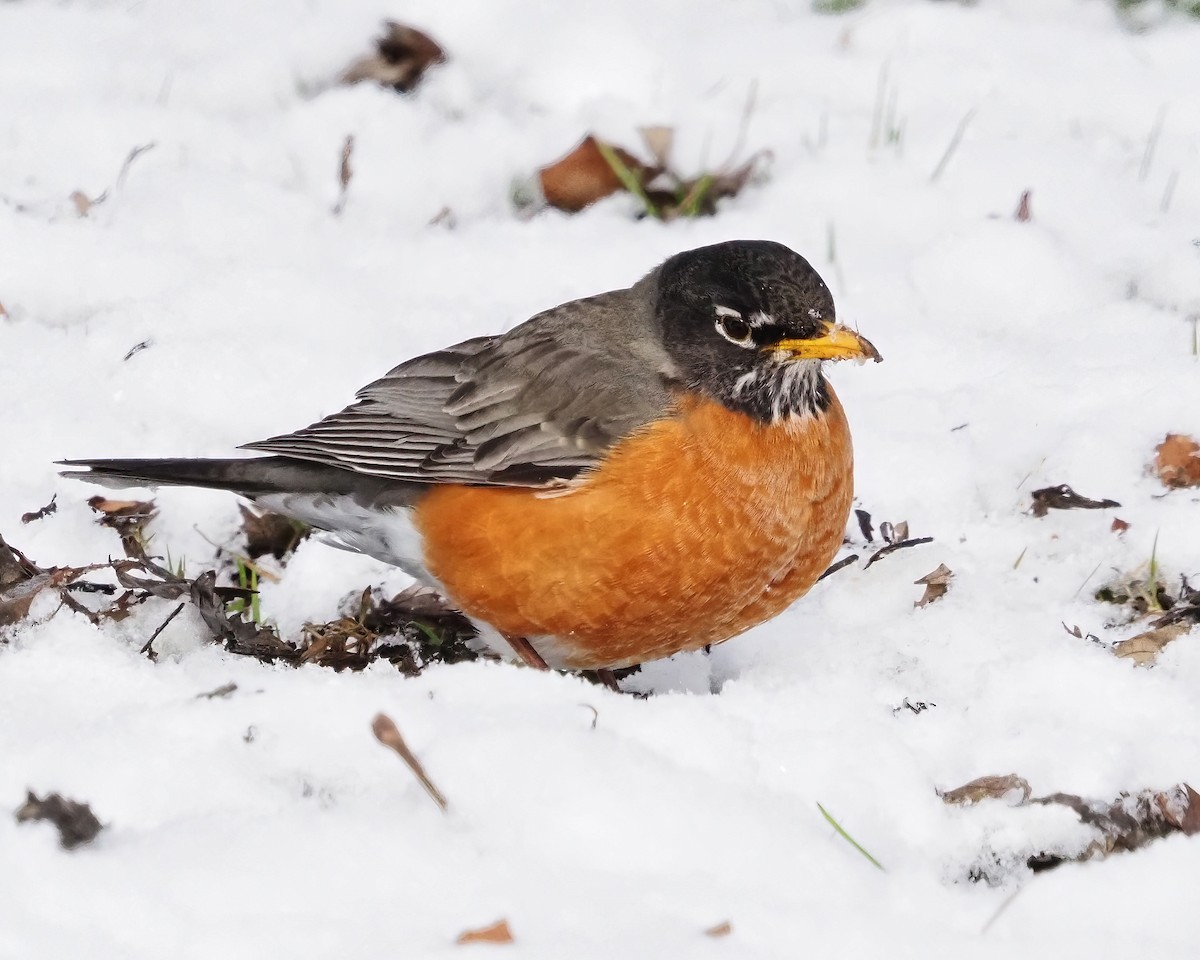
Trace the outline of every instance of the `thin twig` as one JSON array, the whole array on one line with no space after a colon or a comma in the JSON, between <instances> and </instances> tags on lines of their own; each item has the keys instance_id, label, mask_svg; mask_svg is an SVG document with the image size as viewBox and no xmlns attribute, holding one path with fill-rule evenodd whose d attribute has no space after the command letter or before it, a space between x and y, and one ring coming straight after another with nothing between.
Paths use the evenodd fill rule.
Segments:
<instances>
[{"instance_id":1,"label":"thin twig","mask_svg":"<svg viewBox=\"0 0 1200 960\"><path fill-rule=\"evenodd\" d=\"M1154 124L1148 136L1138 176L1139 181L1145 181L1150 173L1157 144L1164 126L1167 109L1165 102L1158 110Z\"/></svg>"},{"instance_id":2,"label":"thin twig","mask_svg":"<svg viewBox=\"0 0 1200 960\"><path fill-rule=\"evenodd\" d=\"M177 606L167 617L153 633L144 645L139 652L153 659L155 653L152 648L153 643L172 621L184 608L185 604L181 602Z\"/></svg>"},{"instance_id":3,"label":"thin twig","mask_svg":"<svg viewBox=\"0 0 1200 960\"><path fill-rule=\"evenodd\" d=\"M431 798L444 813L448 810L448 803L445 797L429 778L422 765L406 744L394 722L385 714L381 713L376 715L372 723L373 733L380 742L398 754Z\"/></svg>"},{"instance_id":4,"label":"thin twig","mask_svg":"<svg viewBox=\"0 0 1200 960\"><path fill-rule=\"evenodd\" d=\"M934 537L923 537L903 540L891 543L882 548L870 557L864 566L864 570L870 567L873 563L898 550L932 542Z\"/></svg>"},{"instance_id":5,"label":"thin twig","mask_svg":"<svg viewBox=\"0 0 1200 960\"><path fill-rule=\"evenodd\" d=\"M132 149L126 157L117 175L113 189L114 194L118 192L122 189L125 179L132 164L138 157L156 147L156 142L151 142L136 146Z\"/></svg>"},{"instance_id":6,"label":"thin twig","mask_svg":"<svg viewBox=\"0 0 1200 960\"><path fill-rule=\"evenodd\" d=\"M1005 899L980 930L981 934L986 933L988 930L1000 916L1011 904L1020 893L1025 889L1025 885L1019 887Z\"/></svg>"},{"instance_id":7,"label":"thin twig","mask_svg":"<svg viewBox=\"0 0 1200 960\"><path fill-rule=\"evenodd\" d=\"M1103 561L1098 561L1096 565L1081 584L1073 596L1073 599L1077 598L1087 584L1099 569Z\"/></svg>"},{"instance_id":8,"label":"thin twig","mask_svg":"<svg viewBox=\"0 0 1200 960\"><path fill-rule=\"evenodd\" d=\"M953 154L957 149L971 120L975 114L975 110L971 109L963 117L955 131L941 159L931 174L930 183L935 183L940 178Z\"/></svg>"},{"instance_id":9,"label":"thin twig","mask_svg":"<svg viewBox=\"0 0 1200 960\"><path fill-rule=\"evenodd\" d=\"M851 564L859 559L859 554L851 554L827 568L818 578L817 583Z\"/></svg>"}]
</instances>

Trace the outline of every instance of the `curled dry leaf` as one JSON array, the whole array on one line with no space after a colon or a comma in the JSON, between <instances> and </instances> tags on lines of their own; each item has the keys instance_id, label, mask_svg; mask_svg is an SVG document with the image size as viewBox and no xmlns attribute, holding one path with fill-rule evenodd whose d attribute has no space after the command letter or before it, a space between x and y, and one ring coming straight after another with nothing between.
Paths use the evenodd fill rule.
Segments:
<instances>
[{"instance_id":1,"label":"curled dry leaf","mask_svg":"<svg viewBox=\"0 0 1200 960\"><path fill-rule=\"evenodd\" d=\"M705 935L712 938L720 938L728 936L732 933L732 924L728 921L724 921L709 928L704 931Z\"/></svg>"},{"instance_id":2,"label":"curled dry leaf","mask_svg":"<svg viewBox=\"0 0 1200 960\"><path fill-rule=\"evenodd\" d=\"M384 34L375 40L376 52L356 61L345 70L340 79L344 85L369 80L403 93L411 92L420 82L427 69L433 65L445 62L447 58L444 49L426 33L394 21L386 21Z\"/></svg>"},{"instance_id":3,"label":"curled dry leaf","mask_svg":"<svg viewBox=\"0 0 1200 960\"><path fill-rule=\"evenodd\" d=\"M86 194L79 190L71 192L69 197L75 209L76 213L79 217L86 217L95 203Z\"/></svg>"},{"instance_id":4,"label":"curled dry leaf","mask_svg":"<svg viewBox=\"0 0 1200 960\"><path fill-rule=\"evenodd\" d=\"M925 585L925 592L919 601L914 602L914 607L923 607L937 600L946 594L949 588L949 584L955 574L943 563L928 574L913 582Z\"/></svg>"},{"instance_id":5,"label":"curled dry leaf","mask_svg":"<svg viewBox=\"0 0 1200 960\"><path fill-rule=\"evenodd\" d=\"M147 523L155 517L157 511L155 501L115 500L98 495L87 500L88 505L100 515L98 522L103 526L109 527L118 533L127 556L137 558L144 556L146 543L144 528Z\"/></svg>"},{"instance_id":6,"label":"curled dry leaf","mask_svg":"<svg viewBox=\"0 0 1200 960\"><path fill-rule=\"evenodd\" d=\"M41 799L29 790L25 803L15 811L16 820L20 823L26 822L49 821L57 828L61 845L68 850L88 843L96 837L104 827L86 804L67 799L56 793L50 793Z\"/></svg>"},{"instance_id":7,"label":"curled dry leaf","mask_svg":"<svg viewBox=\"0 0 1200 960\"><path fill-rule=\"evenodd\" d=\"M1130 525L1129 523L1119 518L1114 518L1110 527L1111 531L1119 535L1124 533L1129 529Z\"/></svg>"},{"instance_id":8,"label":"curled dry leaf","mask_svg":"<svg viewBox=\"0 0 1200 960\"><path fill-rule=\"evenodd\" d=\"M1025 189L1021 196L1013 218L1019 222L1028 222L1032 219L1031 204L1031 191Z\"/></svg>"},{"instance_id":9,"label":"curled dry leaf","mask_svg":"<svg viewBox=\"0 0 1200 960\"><path fill-rule=\"evenodd\" d=\"M952 790L939 791L939 795L947 805L972 805L986 799L1009 799L1012 805L1019 805L1029 800L1032 795L1032 790L1027 780L1015 774L980 777ZM1020 794L1019 800L1015 796L1016 792Z\"/></svg>"},{"instance_id":10,"label":"curled dry leaf","mask_svg":"<svg viewBox=\"0 0 1200 960\"><path fill-rule=\"evenodd\" d=\"M515 942L513 936L506 920L502 919L486 927L464 931L456 939L456 944L461 945L480 943L506 944Z\"/></svg>"},{"instance_id":11,"label":"curled dry leaf","mask_svg":"<svg viewBox=\"0 0 1200 960\"><path fill-rule=\"evenodd\" d=\"M54 585L54 572L40 568L19 551L9 545L0 537L0 626L15 624L26 617L34 600L43 589Z\"/></svg>"},{"instance_id":12,"label":"curled dry leaf","mask_svg":"<svg viewBox=\"0 0 1200 960\"><path fill-rule=\"evenodd\" d=\"M638 131L649 154L660 169L667 170L671 165L671 157L674 141L674 128L663 125L640 127Z\"/></svg>"},{"instance_id":13,"label":"curled dry leaf","mask_svg":"<svg viewBox=\"0 0 1200 960\"><path fill-rule=\"evenodd\" d=\"M341 151L338 176L339 188L339 195L332 212L335 216L340 215L345 208L348 197L348 190L354 173L351 161L354 149L355 141L353 134L348 134L345 138Z\"/></svg>"},{"instance_id":14,"label":"curled dry leaf","mask_svg":"<svg viewBox=\"0 0 1200 960\"><path fill-rule=\"evenodd\" d=\"M1049 869L1067 861L1084 861L1118 852L1135 851L1155 840L1178 832L1189 836L1200 832L1200 796L1188 783L1178 783L1165 790L1148 789L1135 793L1123 793L1111 802L1087 800L1079 796L1060 792L1033 798L1028 782L1015 775L1001 777L984 777L941 795L947 803L972 804L981 799L1011 796L1014 806L1038 805L1066 807L1075 813L1082 823L1095 830L1095 839L1081 850L1067 854L1053 851L1036 853L1028 857L1027 866L1035 872ZM1014 789L1021 792L1019 800L1011 795Z\"/></svg>"},{"instance_id":15,"label":"curled dry leaf","mask_svg":"<svg viewBox=\"0 0 1200 960\"><path fill-rule=\"evenodd\" d=\"M543 198L548 205L567 212L576 212L624 188L620 177L602 153L600 143L594 135L589 134L568 154L537 172ZM643 183L659 171L644 164L627 151L613 145L612 150L629 171Z\"/></svg>"},{"instance_id":16,"label":"curled dry leaf","mask_svg":"<svg viewBox=\"0 0 1200 960\"><path fill-rule=\"evenodd\" d=\"M1122 506L1112 499L1094 500L1078 495L1069 485L1061 484L1033 491L1031 495L1033 501L1031 510L1035 517L1044 517L1050 509L1099 509Z\"/></svg>"},{"instance_id":17,"label":"curled dry leaf","mask_svg":"<svg viewBox=\"0 0 1200 960\"><path fill-rule=\"evenodd\" d=\"M1183 621L1176 621L1157 627L1115 644L1112 649L1117 656L1131 660L1140 667L1152 665L1163 648L1191 630L1193 624Z\"/></svg>"},{"instance_id":18,"label":"curled dry leaf","mask_svg":"<svg viewBox=\"0 0 1200 960\"><path fill-rule=\"evenodd\" d=\"M1175 488L1200 486L1200 444L1190 436L1169 433L1157 447L1154 468L1156 474L1164 485Z\"/></svg>"},{"instance_id":19,"label":"curled dry leaf","mask_svg":"<svg viewBox=\"0 0 1200 960\"><path fill-rule=\"evenodd\" d=\"M308 527L283 515L265 510L257 513L243 505L238 505L242 518L242 531L245 537L247 554L252 560L267 554L269 554L282 561L312 532Z\"/></svg>"}]
</instances>

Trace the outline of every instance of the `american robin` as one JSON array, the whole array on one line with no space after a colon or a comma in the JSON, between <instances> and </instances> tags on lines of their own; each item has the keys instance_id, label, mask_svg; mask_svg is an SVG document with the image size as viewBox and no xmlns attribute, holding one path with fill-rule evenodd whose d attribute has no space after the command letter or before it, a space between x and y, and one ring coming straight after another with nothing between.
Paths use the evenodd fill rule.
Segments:
<instances>
[{"instance_id":1,"label":"american robin","mask_svg":"<svg viewBox=\"0 0 1200 960\"><path fill-rule=\"evenodd\" d=\"M403 363L359 392L353 405L296 432L244 445L272 456L246 459L65 460L66 474L113 486L176 484L229 490L329 533L335 544L392 563L437 590L472 619L488 646L542 667L610 670L724 641L777 614L812 587L841 544L852 496L852 442L842 407L822 372L823 360L882 358L867 340L837 323L829 289L807 261L780 243L737 240L676 254L632 286L548 309L502 335L475 338Z\"/></svg>"}]
</instances>

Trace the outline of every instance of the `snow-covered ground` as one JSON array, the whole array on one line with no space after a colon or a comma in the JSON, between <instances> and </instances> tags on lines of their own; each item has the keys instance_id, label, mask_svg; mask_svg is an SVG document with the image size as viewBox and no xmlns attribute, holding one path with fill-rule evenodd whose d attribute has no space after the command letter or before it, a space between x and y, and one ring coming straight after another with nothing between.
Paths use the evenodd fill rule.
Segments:
<instances>
[{"instance_id":1,"label":"snow-covered ground","mask_svg":"<svg viewBox=\"0 0 1200 960\"><path fill-rule=\"evenodd\" d=\"M137 651L172 606L164 600L102 630L46 601L0 652L0 958L405 958L500 950L513 957L952 957L1193 955L1200 932L1195 896L1200 843L1178 835L1131 854L1030 875L1023 858L1037 850L1079 850L1091 836L1064 807L946 806L935 792L986 774L1022 774L1039 794L1060 790L1100 799L1200 778L1200 633L1174 642L1148 671L1063 630L1063 622L1112 641L1138 632L1092 595L1107 580L1156 560L1167 575L1200 574L1200 512L1195 491L1165 492L1144 468L1166 431L1200 434L1200 370L1187 317L1200 312L1200 23L1177 17L1134 35L1101 0L876 1L850 16L816 16L806 0L562 5L491 1L16 2L0 6L0 534L44 565L100 561L120 547L84 504L93 489L58 479L51 461L67 456L225 455L238 443L293 429L342 406L358 387L402 359L465 337L497 331L559 301L630 283L671 252L732 237L775 238L810 257L836 292L840 315L877 343L885 364L832 371L856 435L858 506L936 541L836 573L779 619L711 652L649 666L636 681L650 699L615 696L574 678L485 663L438 667L406 680L383 662L360 674L266 666L213 647L190 609L163 633L157 664ZM509 207L510 182L564 153L588 130L636 149L638 125L673 124L681 166L715 165L730 154L751 86L758 88L743 151L772 150L772 175L703 221L634 222L626 195L572 217L550 212L524 222ZM307 541L262 604L290 635L366 584L407 582L379 564ZM429 30L451 54L414 96L329 85L389 15ZM163 490L153 543L199 572L239 522L233 496ZM27 787L87 801L108 827L90 847L63 852L51 827L13 821ZM369 729L376 711L392 716L451 804L443 816ZM1060 482L1121 509L1028 514L1031 490ZM513 946L455 947L457 934L506 917ZM956 574L947 596L921 609L915 580L943 562ZM347 133L357 138L348 203L334 218L339 153ZM886 867L881 873L827 825L818 802ZM58 514L26 526L18 518L58 493ZM68 196L108 197L81 219ZM1022 191L1031 190L1032 221L1012 218ZM115 181L132 147L152 146ZM724 920L733 931L719 940L702 932ZM230 698L195 698L230 681ZM457 225L428 225L447 206ZM983 867L997 884L968 882Z\"/></svg>"}]
</instances>

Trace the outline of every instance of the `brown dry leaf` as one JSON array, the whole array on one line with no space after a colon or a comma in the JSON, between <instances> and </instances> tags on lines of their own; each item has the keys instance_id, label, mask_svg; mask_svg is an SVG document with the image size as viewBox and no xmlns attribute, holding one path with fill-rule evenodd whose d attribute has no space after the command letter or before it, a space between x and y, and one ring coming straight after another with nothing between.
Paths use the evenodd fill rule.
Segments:
<instances>
[{"instance_id":1,"label":"brown dry leaf","mask_svg":"<svg viewBox=\"0 0 1200 960\"><path fill-rule=\"evenodd\" d=\"M430 797L444 813L448 808L448 803L445 797L429 777L419 760L407 745L395 724L386 714L380 713L373 719L372 730L378 741L396 752L414 775Z\"/></svg>"},{"instance_id":2,"label":"brown dry leaf","mask_svg":"<svg viewBox=\"0 0 1200 960\"><path fill-rule=\"evenodd\" d=\"M256 559L268 553L282 561L312 532L307 527L282 515L267 510L257 513L242 505L238 505L243 519L242 531L246 539L246 547L249 558Z\"/></svg>"},{"instance_id":3,"label":"brown dry leaf","mask_svg":"<svg viewBox=\"0 0 1200 960\"><path fill-rule=\"evenodd\" d=\"M1149 630L1114 645L1113 652L1119 657L1130 659L1137 665L1146 666L1152 665L1163 648L1191 630L1192 624L1184 621L1175 621Z\"/></svg>"},{"instance_id":4,"label":"brown dry leaf","mask_svg":"<svg viewBox=\"0 0 1200 960\"><path fill-rule=\"evenodd\" d=\"M1015 220L1019 222L1028 222L1032 219L1031 206L1031 191L1025 190L1021 195L1017 209L1014 215Z\"/></svg>"},{"instance_id":5,"label":"brown dry leaf","mask_svg":"<svg viewBox=\"0 0 1200 960\"><path fill-rule=\"evenodd\" d=\"M69 198L72 202L79 217L86 217L94 204L94 202L81 191L77 190L69 194Z\"/></svg>"},{"instance_id":6,"label":"brown dry leaf","mask_svg":"<svg viewBox=\"0 0 1200 960\"><path fill-rule=\"evenodd\" d=\"M551 206L570 213L577 212L592 204L623 189L621 180L601 152L597 138L590 133L568 154L537 172L544 200ZM646 183L657 171L643 163L622 148L612 146L613 151L641 183Z\"/></svg>"},{"instance_id":7,"label":"brown dry leaf","mask_svg":"<svg viewBox=\"0 0 1200 960\"><path fill-rule=\"evenodd\" d=\"M386 21L384 35L376 40L376 53L358 59L346 69L339 80L344 84L353 84L367 79L391 88L406 94L416 87L429 67L446 61L447 57L442 47L424 32L394 21Z\"/></svg>"},{"instance_id":8,"label":"brown dry leaf","mask_svg":"<svg viewBox=\"0 0 1200 960\"><path fill-rule=\"evenodd\" d=\"M1165 820L1189 837L1200 832L1200 795L1189 784L1181 783L1167 791L1156 795L1155 800Z\"/></svg>"},{"instance_id":9,"label":"brown dry leaf","mask_svg":"<svg viewBox=\"0 0 1200 960\"><path fill-rule=\"evenodd\" d=\"M506 920L502 919L485 927L464 931L455 939L458 945L481 943L506 944L515 942L513 936Z\"/></svg>"},{"instance_id":10,"label":"brown dry leaf","mask_svg":"<svg viewBox=\"0 0 1200 960\"><path fill-rule=\"evenodd\" d=\"M986 799L1003 799L1014 791L1020 791L1021 799L1012 805L1019 805L1029 800L1032 795L1031 786L1025 779L1015 774L1001 776L997 775L979 777L957 788L938 793L945 803L953 805L972 805Z\"/></svg>"},{"instance_id":11,"label":"brown dry leaf","mask_svg":"<svg viewBox=\"0 0 1200 960\"><path fill-rule=\"evenodd\" d=\"M1037 517L1044 517L1050 509L1101 509L1122 506L1112 499L1094 500L1086 498L1076 493L1069 485L1061 484L1054 486L1040 489L1032 492L1032 514Z\"/></svg>"},{"instance_id":12,"label":"brown dry leaf","mask_svg":"<svg viewBox=\"0 0 1200 960\"><path fill-rule=\"evenodd\" d=\"M1144 790L1134 794L1123 793L1110 803L1087 801L1075 795L1060 793L1034 798L1029 802L1041 805L1061 805L1072 809L1083 823L1097 830L1100 837L1077 855L1070 857L1051 854L1038 857L1035 869L1047 869L1067 860L1085 860L1118 852L1130 852L1141 848L1155 840L1180 832L1190 835L1200 828L1200 797L1187 783L1179 783L1164 791Z\"/></svg>"},{"instance_id":13,"label":"brown dry leaf","mask_svg":"<svg viewBox=\"0 0 1200 960\"><path fill-rule=\"evenodd\" d=\"M728 936L732 933L732 924L728 921L724 921L709 928L704 931L705 935L712 938L720 938Z\"/></svg>"},{"instance_id":14,"label":"brown dry leaf","mask_svg":"<svg viewBox=\"0 0 1200 960\"><path fill-rule=\"evenodd\" d=\"M1178 434L1168 434L1162 443L1157 446L1154 467L1156 474L1164 485L1178 488L1200 486L1200 444L1190 436Z\"/></svg>"},{"instance_id":15,"label":"brown dry leaf","mask_svg":"<svg viewBox=\"0 0 1200 960\"><path fill-rule=\"evenodd\" d=\"M68 800L55 792L39 799L32 791L28 791L25 803L14 812L18 823L47 820L57 828L61 845L68 850L90 842L104 827L86 804Z\"/></svg>"},{"instance_id":16,"label":"brown dry leaf","mask_svg":"<svg viewBox=\"0 0 1200 960\"><path fill-rule=\"evenodd\" d=\"M674 140L674 128L663 125L653 125L639 128L638 131L647 150L657 166L665 171L671 167L670 161Z\"/></svg>"},{"instance_id":17,"label":"brown dry leaf","mask_svg":"<svg viewBox=\"0 0 1200 960\"><path fill-rule=\"evenodd\" d=\"M86 501L91 508L101 515L98 521L101 525L114 529L120 537L127 556L140 559L145 553L146 538L143 527L157 514L155 501L115 500L98 495Z\"/></svg>"},{"instance_id":18,"label":"brown dry leaf","mask_svg":"<svg viewBox=\"0 0 1200 960\"><path fill-rule=\"evenodd\" d=\"M949 588L949 584L955 574L943 563L928 574L913 582L925 585L925 592L919 601L914 602L914 607L923 607L937 600L946 594Z\"/></svg>"},{"instance_id":19,"label":"brown dry leaf","mask_svg":"<svg viewBox=\"0 0 1200 960\"><path fill-rule=\"evenodd\" d=\"M1119 518L1114 518L1110 527L1111 531L1118 534L1122 534L1129 529L1130 525L1129 523Z\"/></svg>"},{"instance_id":20,"label":"brown dry leaf","mask_svg":"<svg viewBox=\"0 0 1200 960\"><path fill-rule=\"evenodd\" d=\"M351 163L355 142L354 134L348 134L345 138L340 157L338 178L339 186L339 195L332 212L336 215L340 215L344 209L348 198L348 189L354 173Z\"/></svg>"},{"instance_id":21,"label":"brown dry leaf","mask_svg":"<svg viewBox=\"0 0 1200 960\"><path fill-rule=\"evenodd\" d=\"M34 600L43 589L54 585L54 572L40 568L19 551L9 545L0 536L0 625L15 624L26 617Z\"/></svg>"}]
</instances>

